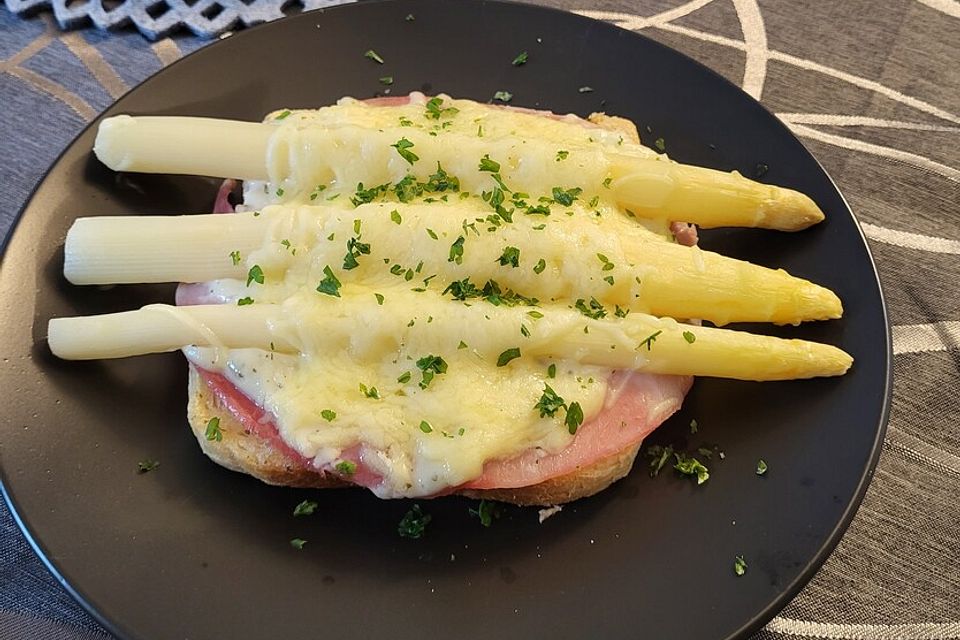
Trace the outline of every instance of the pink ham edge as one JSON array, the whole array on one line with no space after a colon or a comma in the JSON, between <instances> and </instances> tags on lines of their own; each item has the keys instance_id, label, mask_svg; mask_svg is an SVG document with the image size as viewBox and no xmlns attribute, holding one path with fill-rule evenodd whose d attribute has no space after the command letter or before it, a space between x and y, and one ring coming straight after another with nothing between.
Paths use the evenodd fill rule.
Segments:
<instances>
[{"instance_id":1,"label":"pink ham edge","mask_svg":"<svg viewBox=\"0 0 960 640\"><path fill-rule=\"evenodd\" d=\"M644 374L617 371L611 376L608 404L591 420L581 425L571 445L554 455L535 448L513 459L492 461L486 464L482 475L461 487L475 489L516 488L533 485L574 472L599 460L636 445L679 409L692 384L693 377ZM272 418L221 375L198 368L201 378L217 399L248 432L269 442L293 464L307 468L313 467L310 461L283 441ZM340 458L356 463L357 468L350 480L358 485L370 488L380 483L382 478L363 464L364 455L369 453L364 445L358 444L345 451ZM213 296L205 282L179 285L176 294L177 305L225 303L230 301ZM237 182L229 178L222 183L215 201L213 213L232 213L235 209L228 200ZM697 227L675 221L670 227L678 243L693 247L697 241ZM407 104L412 100L424 102L426 97L416 92L406 96L383 97L364 100L368 104L379 106L395 106ZM556 119L568 119L552 112L496 105L502 108L537 114ZM578 118L586 126L596 126L589 122Z\"/></svg>"},{"instance_id":2,"label":"pink ham edge","mask_svg":"<svg viewBox=\"0 0 960 640\"><path fill-rule=\"evenodd\" d=\"M644 374L617 371L611 376L609 394L614 393L614 400L590 421L580 426L572 443L558 454L547 454L537 448L515 458L487 463L481 476L463 486L474 489L516 488L529 486L574 472L581 468L638 444L679 408L693 381L693 377Z\"/></svg>"}]
</instances>

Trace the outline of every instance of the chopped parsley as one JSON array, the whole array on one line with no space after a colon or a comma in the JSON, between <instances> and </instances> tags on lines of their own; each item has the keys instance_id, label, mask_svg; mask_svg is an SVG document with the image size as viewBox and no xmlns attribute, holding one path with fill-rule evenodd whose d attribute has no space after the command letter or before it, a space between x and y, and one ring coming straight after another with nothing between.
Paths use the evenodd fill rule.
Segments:
<instances>
[{"instance_id":1,"label":"chopped parsley","mask_svg":"<svg viewBox=\"0 0 960 640\"><path fill-rule=\"evenodd\" d=\"M437 164L437 172L429 176L428 182L422 185L424 190L431 193L450 191L454 192L459 191L460 185L460 181L456 176L452 176L443 170L439 162Z\"/></svg>"},{"instance_id":2,"label":"chopped parsley","mask_svg":"<svg viewBox=\"0 0 960 640\"><path fill-rule=\"evenodd\" d=\"M575 303L575 308L587 317L594 319L599 319L604 317L608 314L602 304L593 297L592 296L588 306L584 299L578 299Z\"/></svg>"},{"instance_id":3,"label":"chopped parsley","mask_svg":"<svg viewBox=\"0 0 960 640\"><path fill-rule=\"evenodd\" d=\"M429 422L422 420L419 426L419 428L423 433L427 434L432 433L433 429Z\"/></svg>"},{"instance_id":4,"label":"chopped parsley","mask_svg":"<svg viewBox=\"0 0 960 640\"><path fill-rule=\"evenodd\" d=\"M422 379L419 385L421 389L426 389L437 374L447 373L448 365L442 357L434 355L428 355L416 360L416 367L422 371Z\"/></svg>"},{"instance_id":5,"label":"chopped parsley","mask_svg":"<svg viewBox=\"0 0 960 640\"><path fill-rule=\"evenodd\" d=\"M441 108L444 99L435 96L426 103L426 117L431 119L438 120L442 117L454 117L460 110L454 107Z\"/></svg>"},{"instance_id":6,"label":"chopped parsley","mask_svg":"<svg viewBox=\"0 0 960 640\"><path fill-rule=\"evenodd\" d=\"M384 59L374 50L370 49L365 52L364 56L374 61L379 64L384 64Z\"/></svg>"},{"instance_id":7,"label":"chopped parsley","mask_svg":"<svg viewBox=\"0 0 960 640\"><path fill-rule=\"evenodd\" d=\"M542 257L533 268L534 272L539 275L546 269L546 262Z\"/></svg>"},{"instance_id":8,"label":"chopped parsley","mask_svg":"<svg viewBox=\"0 0 960 640\"><path fill-rule=\"evenodd\" d=\"M614 276L610 275L607 276L602 279L612 286L615 282Z\"/></svg>"},{"instance_id":9,"label":"chopped parsley","mask_svg":"<svg viewBox=\"0 0 960 640\"><path fill-rule=\"evenodd\" d=\"M528 51L523 51L514 58L511 64L514 66L520 66L524 64L528 61Z\"/></svg>"},{"instance_id":10,"label":"chopped parsley","mask_svg":"<svg viewBox=\"0 0 960 640\"><path fill-rule=\"evenodd\" d=\"M336 412L329 409L325 409L320 412L322 418L328 422L332 422L337 416Z\"/></svg>"},{"instance_id":11,"label":"chopped parsley","mask_svg":"<svg viewBox=\"0 0 960 640\"><path fill-rule=\"evenodd\" d=\"M539 411L540 418L547 417L554 417L558 410L566 406L564 400L549 385L545 383L543 392L541 397L533 407Z\"/></svg>"},{"instance_id":12,"label":"chopped parsley","mask_svg":"<svg viewBox=\"0 0 960 640\"><path fill-rule=\"evenodd\" d=\"M500 164L494 160L490 159L489 154L485 154L480 160L479 165L479 171L484 172L498 173L500 170Z\"/></svg>"},{"instance_id":13,"label":"chopped parsley","mask_svg":"<svg viewBox=\"0 0 960 640\"><path fill-rule=\"evenodd\" d=\"M559 150L557 153L556 157L556 161L559 162L568 158L569 154L569 152L565 150Z\"/></svg>"},{"instance_id":14,"label":"chopped parsley","mask_svg":"<svg viewBox=\"0 0 960 640\"><path fill-rule=\"evenodd\" d=\"M450 248L448 262L454 262L457 264L462 264L463 258L465 237L460 235Z\"/></svg>"},{"instance_id":15,"label":"chopped parsley","mask_svg":"<svg viewBox=\"0 0 960 640\"><path fill-rule=\"evenodd\" d=\"M245 285L249 287L252 282L256 282L262 285L264 282L264 275L262 270L259 265L253 265L248 272L246 283Z\"/></svg>"},{"instance_id":16,"label":"chopped parsley","mask_svg":"<svg viewBox=\"0 0 960 640\"><path fill-rule=\"evenodd\" d=\"M359 387L360 392L366 397L373 399L380 399L380 394L376 387L372 386L368 388L365 384L361 383L360 382Z\"/></svg>"},{"instance_id":17,"label":"chopped parsley","mask_svg":"<svg viewBox=\"0 0 960 640\"><path fill-rule=\"evenodd\" d=\"M695 458L684 453L673 453L676 462L673 468L684 475L696 476L698 486L709 480L709 470L700 461Z\"/></svg>"},{"instance_id":18,"label":"chopped parsley","mask_svg":"<svg viewBox=\"0 0 960 640\"><path fill-rule=\"evenodd\" d=\"M521 356L520 350L517 346L503 351L498 357L497 362L497 366L500 367L506 366L509 362Z\"/></svg>"},{"instance_id":19,"label":"chopped parsley","mask_svg":"<svg viewBox=\"0 0 960 640\"><path fill-rule=\"evenodd\" d=\"M673 447L669 446L654 445L647 448L646 455L651 458L649 465L651 477L656 477L660 472L674 453Z\"/></svg>"},{"instance_id":20,"label":"chopped parsley","mask_svg":"<svg viewBox=\"0 0 960 640\"><path fill-rule=\"evenodd\" d=\"M548 366L547 373L547 377L553 380L556 376L556 365L553 363Z\"/></svg>"},{"instance_id":21,"label":"chopped parsley","mask_svg":"<svg viewBox=\"0 0 960 640\"><path fill-rule=\"evenodd\" d=\"M615 266L604 254L598 253L596 255L599 261L601 262L603 271L608 271L614 269Z\"/></svg>"},{"instance_id":22,"label":"chopped parsley","mask_svg":"<svg viewBox=\"0 0 960 640\"><path fill-rule=\"evenodd\" d=\"M512 100L513 94L507 91L500 90L495 92L493 99L502 102L507 103Z\"/></svg>"},{"instance_id":23,"label":"chopped parsley","mask_svg":"<svg viewBox=\"0 0 960 640\"><path fill-rule=\"evenodd\" d=\"M374 293L374 295L377 301L378 305L382 306L384 302L384 298L385 299L383 295L379 293Z\"/></svg>"},{"instance_id":24,"label":"chopped parsley","mask_svg":"<svg viewBox=\"0 0 960 640\"><path fill-rule=\"evenodd\" d=\"M379 82L384 85L391 85L395 82L393 76L385 76L379 78Z\"/></svg>"},{"instance_id":25,"label":"chopped parsley","mask_svg":"<svg viewBox=\"0 0 960 640\"><path fill-rule=\"evenodd\" d=\"M294 538L290 540L290 545L294 548L301 551L307 542L306 540L298 538Z\"/></svg>"},{"instance_id":26,"label":"chopped parsley","mask_svg":"<svg viewBox=\"0 0 960 640\"><path fill-rule=\"evenodd\" d=\"M767 472L768 467L767 463L763 459L759 459L756 465L756 475L761 476Z\"/></svg>"},{"instance_id":27,"label":"chopped parsley","mask_svg":"<svg viewBox=\"0 0 960 640\"><path fill-rule=\"evenodd\" d=\"M468 346L465 342L461 340L458 345L458 350L468 348Z\"/></svg>"},{"instance_id":28,"label":"chopped parsley","mask_svg":"<svg viewBox=\"0 0 960 640\"><path fill-rule=\"evenodd\" d=\"M273 119L276 121L282 120L288 117L292 112L289 110L284 110Z\"/></svg>"},{"instance_id":29,"label":"chopped parsley","mask_svg":"<svg viewBox=\"0 0 960 640\"><path fill-rule=\"evenodd\" d=\"M567 409L565 424L567 427L570 434L574 436L579 426L583 423L584 415L581 407L578 402L571 402Z\"/></svg>"},{"instance_id":30,"label":"chopped parsley","mask_svg":"<svg viewBox=\"0 0 960 640\"><path fill-rule=\"evenodd\" d=\"M419 160L419 156L409 150L415 145L410 141L404 137L397 142L390 146L396 149L399 155L411 165Z\"/></svg>"},{"instance_id":31,"label":"chopped parsley","mask_svg":"<svg viewBox=\"0 0 960 640\"><path fill-rule=\"evenodd\" d=\"M659 335L662 334L662 330L658 330L643 340L637 348L639 350L645 346L649 352L652 348L652 345L656 340Z\"/></svg>"},{"instance_id":32,"label":"chopped parsley","mask_svg":"<svg viewBox=\"0 0 960 640\"><path fill-rule=\"evenodd\" d=\"M276 195L277 197L281 197L283 196L285 192L283 188L277 188L276 191Z\"/></svg>"},{"instance_id":33,"label":"chopped parsley","mask_svg":"<svg viewBox=\"0 0 960 640\"><path fill-rule=\"evenodd\" d=\"M322 191L328 187L326 185L320 184L310 193L309 199L312 201L317 199Z\"/></svg>"},{"instance_id":34,"label":"chopped parsley","mask_svg":"<svg viewBox=\"0 0 960 640\"><path fill-rule=\"evenodd\" d=\"M296 517L308 515L312 515L316 510L319 504L315 501L309 500L303 500L294 508L293 515Z\"/></svg>"},{"instance_id":35,"label":"chopped parsley","mask_svg":"<svg viewBox=\"0 0 960 640\"><path fill-rule=\"evenodd\" d=\"M233 266L239 265L241 259L241 255L238 249L229 253Z\"/></svg>"},{"instance_id":36,"label":"chopped parsley","mask_svg":"<svg viewBox=\"0 0 960 640\"><path fill-rule=\"evenodd\" d=\"M325 278L320 282L316 289L319 292L336 297L340 297L339 291L341 287L341 283L334 274L329 266L324 266L323 273L325 274Z\"/></svg>"},{"instance_id":37,"label":"chopped parsley","mask_svg":"<svg viewBox=\"0 0 960 640\"><path fill-rule=\"evenodd\" d=\"M398 377L397 380L398 383L405 384L410 381L411 377L411 372L406 371Z\"/></svg>"},{"instance_id":38,"label":"chopped parsley","mask_svg":"<svg viewBox=\"0 0 960 640\"><path fill-rule=\"evenodd\" d=\"M371 187L368 189L365 188L362 182L357 185L356 193L351 198L351 202L356 206L371 202L377 198L385 194L390 185L388 183Z\"/></svg>"},{"instance_id":39,"label":"chopped parsley","mask_svg":"<svg viewBox=\"0 0 960 640\"><path fill-rule=\"evenodd\" d=\"M654 145L655 148L658 152L663 153L665 152L665 143L664 138L660 137L655 140Z\"/></svg>"},{"instance_id":40,"label":"chopped parsley","mask_svg":"<svg viewBox=\"0 0 960 640\"><path fill-rule=\"evenodd\" d=\"M143 474L154 470L160 465L159 461L148 459L138 462L138 473Z\"/></svg>"},{"instance_id":41,"label":"chopped parsley","mask_svg":"<svg viewBox=\"0 0 960 640\"><path fill-rule=\"evenodd\" d=\"M346 460L340 460L335 466L336 471L343 475L352 475L356 472L357 468L357 464L354 462Z\"/></svg>"},{"instance_id":42,"label":"chopped parsley","mask_svg":"<svg viewBox=\"0 0 960 640\"><path fill-rule=\"evenodd\" d=\"M612 184L612 177L608 177L603 181L602 185L606 188L610 188L611 182Z\"/></svg>"},{"instance_id":43,"label":"chopped parsley","mask_svg":"<svg viewBox=\"0 0 960 640\"><path fill-rule=\"evenodd\" d=\"M402 537L416 539L422 537L426 527L432 519L432 516L423 512L418 504L414 504L408 512L402 518L398 526L398 534Z\"/></svg>"},{"instance_id":44,"label":"chopped parsley","mask_svg":"<svg viewBox=\"0 0 960 640\"><path fill-rule=\"evenodd\" d=\"M519 267L520 249L512 246L506 246L498 260L499 264L502 266L510 265L515 268Z\"/></svg>"},{"instance_id":45,"label":"chopped parsley","mask_svg":"<svg viewBox=\"0 0 960 640\"><path fill-rule=\"evenodd\" d=\"M479 518L481 524L485 527L490 527L494 519L500 517L501 513L501 505L495 502L482 499L479 503L476 509L472 508L468 508L468 513L472 516Z\"/></svg>"},{"instance_id":46,"label":"chopped parsley","mask_svg":"<svg viewBox=\"0 0 960 640\"><path fill-rule=\"evenodd\" d=\"M582 192L582 189L577 187L565 190L560 187L553 187L552 192L553 199L555 202L564 206L571 206Z\"/></svg>"},{"instance_id":47,"label":"chopped parsley","mask_svg":"<svg viewBox=\"0 0 960 640\"><path fill-rule=\"evenodd\" d=\"M361 243L358 236L349 238L346 244L347 252L344 258L343 265L343 269L347 270L351 270L360 265L357 259L360 255L369 255L371 250L369 243Z\"/></svg>"},{"instance_id":48,"label":"chopped parsley","mask_svg":"<svg viewBox=\"0 0 960 640\"><path fill-rule=\"evenodd\" d=\"M619 305L615 305L615 309L614 313L615 317L624 318L630 313L630 310L625 308L621 308Z\"/></svg>"},{"instance_id":49,"label":"chopped parsley","mask_svg":"<svg viewBox=\"0 0 960 640\"><path fill-rule=\"evenodd\" d=\"M402 223L402 218L399 212L395 209L395 210L391 211L390 216L391 220L395 223L399 225Z\"/></svg>"},{"instance_id":50,"label":"chopped parsley","mask_svg":"<svg viewBox=\"0 0 960 640\"><path fill-rule=\"evenodd\" d=\"M693 344L696 340L696 335L689 331L683 331L682 335L685 341L689 344Z\"/></svg>"},{"instance_id":51,"label":"chopped parsley","mask_svg":"<svg viewBox=\"0 0 960 640\"><path fill-rule=\"evenodd\" d=\"M256 301L251 297L247 296L237 300L237 306L244 306L253 304Z\"/></svg>"},{"instance_id":52,"label":"chopped parsley","mask_svg":"<svg viewBox=\"0 0 960 640\"><path fill-rule=\"evenodd\" d=\"M427 228L426 231L429 236L434 240L438 240L438 237L436 233L431 229Z\"/></svg>"},{"instance_id":53,"label":"chopped parsley","mask_svg":"<svg viewBox=\"0 0 960 640\"><path fill-rule=\"evenodd\" d=\"M220 442L224 438L221 430L219 417L213 417L206 423L205 434L206 440Z\"/></svg>"},{"instance_id":54,"label":"chopped parsley","mask_svg":"<svg viewBox=\"0 0 960 640\"><path fill-rule=\"evenodd\" d=\"M698 433L698 428L699 426L697 420L693 419L692 418L689 425L690 429L690 434L694 434Z\"/></svg>"},{"instance_id":55,"label":"chopped parsley","mask_svg":"<svg viewBox=\"0 0 960 640\"><path fill-rule=\"evenodd\" d=\"M735 557L733 569L736 576L743 576L746 572L748 566L743 556L739 555Z\"/></svg>"}]
</instances>

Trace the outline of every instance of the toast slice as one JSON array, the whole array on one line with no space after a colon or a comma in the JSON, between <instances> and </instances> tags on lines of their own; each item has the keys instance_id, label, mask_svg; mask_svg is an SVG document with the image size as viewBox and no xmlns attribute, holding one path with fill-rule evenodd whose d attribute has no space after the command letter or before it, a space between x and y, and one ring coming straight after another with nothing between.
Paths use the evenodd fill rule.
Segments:
<instances>
[{"instance_id":1,"label":"toast slice","mask_svg":"<svg viewBox=\"0 0 960 640\"><path fill-rule=\"evenodd\" d=\"M304 488L338 488L355 486L334 475L317 471L277 450L266 440L245 430L208 389L192 364L189 369L188 418L192 430L205 454L218 464L232 470L251 475L268 484ZM628 474L641 445L636 445L582 467L573 472L527 487L504 489L472 489L453 493L477 499L485 499L526 506L548 506L565 503L598 493ZM213 416L220 419L221 440L208 440L205 436L206 425Z\"/></svg>"}]
</instances>

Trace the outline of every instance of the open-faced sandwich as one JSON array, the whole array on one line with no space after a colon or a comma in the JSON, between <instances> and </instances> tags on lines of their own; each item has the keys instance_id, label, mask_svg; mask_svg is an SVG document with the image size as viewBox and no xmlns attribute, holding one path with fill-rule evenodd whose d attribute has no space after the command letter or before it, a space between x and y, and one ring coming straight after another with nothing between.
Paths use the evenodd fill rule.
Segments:
<instances>
[{"instance_id":1,"label":"open-faced sandwich","mask_svg":"<svg viewBox=\"0 0 960 640\"><path fill-rule=\"evenodd\" d=\"M597 113L588 120L415 93L401 99L361 101L346 98L324 109L274 112L262 123L174 117L114 117L102 121L94 151L116 171L196 174L243 180L243 206L226 205L229 180L217 201L220 213L170 217L97 217L77 219L66 238L65 276L75 284L182 282L177 305L152 305L126 313L50 320L48 341L55 355L71 359L111 358L182 349L190 362L188 419L204 451L218 463L274 484L304 487L365 486L383 498L461 494L523 504L553 505L596 493L628 473L643 439L680 407L695 375L768 381L844 374L853 360L836 347L703 326L743 321L788 324L841 317L841 302L831 291L785 273L698 249L694 227L745 226L797 231L824 219L814 202L800 193L726 173L677 163L641 145L633 124Z\"/></svg>"}]
</instances>

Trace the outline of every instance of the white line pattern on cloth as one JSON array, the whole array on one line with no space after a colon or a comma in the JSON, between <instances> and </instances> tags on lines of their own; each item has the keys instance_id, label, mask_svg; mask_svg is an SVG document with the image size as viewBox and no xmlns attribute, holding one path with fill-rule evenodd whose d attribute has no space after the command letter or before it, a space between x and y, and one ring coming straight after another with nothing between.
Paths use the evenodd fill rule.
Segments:
<instances>
[{"instance_id":1,"label":"white line pattern on cloth","mask_svg":"<svg viewBox=\"0 0 960 640\"><path fill-rule=\"evenodd\" d=\"M951 132L960 133L960 127L933 125L897 120L893 120L861 116L807 113L775 113L777 117L786 124L801 124L848 127L855 126L936 132Z\"/></svg>"},{"instance_id":2,"label":"white line pattern on cloth","mask_svg":"<svg viewBox=\"0 0 960 640\"><path fill-rule=\"evenodd\" d=\"M903 458L913 462L923 464L941 473L960 478L960 458L948 452L933 446L918 438L890 424L884 443L884 447Z\"/></svg>"},{"instance_id":3,"label":"white line pattern on cloth","mask_svg":"<svg viewBox=\"0 0 960 640\"><path fill-rule=\"evenodd\" d=\"M885 86L878 82L837 69L775 50L769 50L769 59L783 62L802 69L822 73L831 77L874 92L923 112L960 125L960 116ZM620 13L588 10L578 10L574 12L589 17L613 21L622 27L635 30L649 26L696 39L745 51L745 46L743 42L685 27L667 23L641 24L637 21L630 21L629 18L640 20L638 17Z\"/></svg>"},{"instance_id":4,"label":"white line pattern on cloth","mask_svg":"<svg viewBox=\"0 0 960 640\"><path fill-rule=\"evenodd\" d=\"M67 47L87 68L100 85L115 99L123 95L129 88L98 50L87 42L78 32L69 32L60 36L60 39Z\"/></svg>"},{"instance_id":5,"label":"white line pattern on cloth","mask_svg":"<svg viewBox=\"0 0 960 640\"><path fill-rule=\"evenodd\" d=\"M182 57L182 53L176 43L171 38L166 38L156 42L151 45L152 50L163 66L167 66Z\"/></svg>"},{"instance_id":6,"label":"white line pattern on cloth","mask_svg":"<svg viewBox=\"0 0 960 640\"><path fill-rule=\"evenodd\" d=\"M797 135L851 150L896 160L922 168L938 174L954 181L960 182L960 170L935 161L923 156L900 150L820 131L804 125L796 124L788 124L789 128Z\"/></svg>"},{"instance_id":7,"label":"white line pattern on cloth","mask_svg":"<svg viewBox=\"0 0 960 640\"><path fill-rule=\"evenodd\" d=\"M805 638L825 638L843 640L948 640L960 637L960 623L927 623L905 624L841 624L821 623L776 617L766 627L768 631L792 635Z\"/></svg>"},{"instance_id":8,"label":"white line pattern on cloth","mask_svg":"<svg viewBox=\"0 0 960 640\"><path fill-rule=\"evenodd\" d=\"M950 16L957 18L960 18L960 3L956 0L916 0L926 6Z\"/></svg>"},{"instance_id":9,"label":"white line pattern on cloth","mask_svg":"<svg viewBox=\"0 0 960 640\"><path fill-rule=\"evenodd\" d=\"M743 32L746 56L742 86L743 90L756 100L761 99L764 84L767 71L768 55L768 46L766 30L761 12L756 0L733 0L733 4Z\"/></svg>"},{"instance_id":10,"label":"white line pattern on cloth","mask_svg":"<svg viewBox=\"0 0 960 640\"><path fill-rule=\"evenodd\" d=\"M867 239L906 248L938 253L960 255L960 241L892 229L861 221L861 226Z\"/></svg>"},{"instance_id":11,"label":"white line pattern on cloth","mask_svg":"<svg viewBox=\"0 0 960 640\"><path fill-rule=\"evenodd\" d=\"M893 355L911 353L917 353L952 350L960 348L960 321L944 321L928 324L899 325L892 327Z\"/></svg>"}]
</instances>

